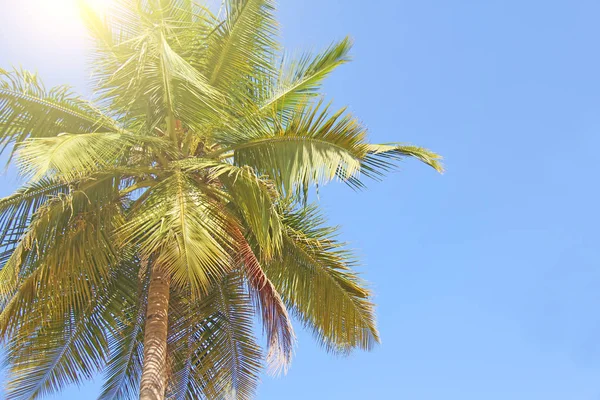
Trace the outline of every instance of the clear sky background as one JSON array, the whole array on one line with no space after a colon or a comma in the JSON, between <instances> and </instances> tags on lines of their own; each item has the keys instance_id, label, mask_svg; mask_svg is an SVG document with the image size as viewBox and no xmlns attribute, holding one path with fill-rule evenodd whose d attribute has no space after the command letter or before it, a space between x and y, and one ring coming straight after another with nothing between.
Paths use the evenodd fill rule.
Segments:
<instances>
[{"instance_id":1,"label":"clear sky background","mask_svg":"<svg viewBox=\"0 0 600 400\"><path fill-rule=\"evenodd\" d=\"M335 358L320 350L308 333L300 331L296 359L286 378L264 378L257 395L260 400L288 399L527 400L600 400L600 280L598 158L600 143L600 3L596 0L418 0L297 0L284 0L278 9L284 43L292 49L318 49L349 33L355 39L354 62L338 69L324 89L340 105L346 104L365 121L375 142L404 141L428 147L444 155L448 173L442 176L416 162L404 162L401 171L357 194L338 183L321 190L321 201L334 223L342 223L344 236L364 258L364 275L374 287L383 343L371 353L357 353L347 358ZM84 33L69 9L58 10L51 0L0 0L0 68L19 64L38 71L48 84L69 83L87 94ZM55 399L92 399L98 390L99 382L65 392ZM17 184L11 173L0 178L2 196L11 192Z\"/></svg>"}]
</instances>

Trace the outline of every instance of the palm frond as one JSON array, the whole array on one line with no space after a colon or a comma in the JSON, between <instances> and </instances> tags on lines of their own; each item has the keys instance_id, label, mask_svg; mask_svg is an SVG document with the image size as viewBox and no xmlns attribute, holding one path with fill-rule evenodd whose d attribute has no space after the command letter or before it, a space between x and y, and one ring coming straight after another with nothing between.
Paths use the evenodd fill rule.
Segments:
<instances>
[{"instance_id":1,"label":"palm frond","mask_svg":"<svg viewBox=\"0 0 600 400\"><path fill-rule=\"evenodd\" d=\"M190 126L197 126L202 121L219 116L224 97L213 86L209 85L207 79L174 49L189 51L181 42L191 45L202 31L204 15L194 14L190 15L179 2L170 1L163 4L142 3L138 6L122 3L107 21L103 21L89 9L83 11L88 25L98 44L98 60L95 64L100 100L113 108L131 124L140 124L147 130L153 130L164 122L166 117L174 117ZM124 26L131 27L129 31L123 32ZM191 22L181 21L191 17ZM196 11L200 7L191 7Z\"/></svg>"},{"instance_id":2,"label":"palm frond","mask_svg":"<svg viewBox=\"0 0 600 400\"><path fill-rule=\"evenodd\" d=\"M279 252L281 245L282 230L281 219L276 206L279 195L272 182L265 177L260 177L252 169L245 167L240 167L230 164L206 159L195 158L184 160L176 164L186 171L207 171L209 178L218 180L228 195L231 204L241 215L243 219L260 246L261 254L265 259L269 259Z\"/></svg>"},{"instance_id":3,"label":"palm frond","mask_svg":"<svg viewBox=\"0 0 600 400\"><path fill-rule=\"evenodd\" d=\"M444 172L444 168L440 161L442 157L435 153L427 149L421 147L397 143L390 144L370 144L368 147L369 156L373 159L377 157L385 158L388 157L393 159L396 158L412 157L419 160L433 168L439 172Z\"/></svg>"},{"instance_id":4,"label":"palm frond","mask_svg":"<svg viewBox=\"0 0 600 400\"><path fill-rule=\"evenodd\" d=\"M6 385L7 389L7 399L35 399L55 392L65 388L68 384L81 382L92 378L102 365L107 353L106 328L106 321L100 315L104 306L100 303L94 303L86 312L66 314L61 321L55 316L45 325L40 328L34 335L27 338L20 338L9 345L7 357L10 364L10 378Z\"/></svg>"},{"instance_id":5,"label":"palm frond","mask_svg":"<svg viewBox=\"0 0 600 400\"><path fill-rule=\"evenodd\" d=\"M113 231L122 223L121 212L117 204L113 203L115 190L110 181L106 181L85 192L76 192L51 200L37 211L25 234L20 239L0 271L0 335L11 335L16 332L32 332L37 328L30 315L37 315L41 318L45 314L44 307L50 307L61 315L73 308L81 310L88 305L97 288L102 286L118 259L117 251L110 238ZM56 288L61 288L61 296L56 296Z\"/></svg>"},{"instance_id":6,"label":"palm frond","mask_svg":"<svg viewBox=\"0 0 600 400\"><path fill-rule=\"evenodd\" d=\"M169 113L179 120L187 121L192 126L194 121L205 121L222 115L220 104L225 102L225 97L208 83L207 79L182 57L173 50L163 34L159 40L161 76L163 81L164 99Z\"/></svg>"},{"instance_id":7,"label":"palm frond","mask_svg":"<svg viewBox=\"0 0 600 400\"><path fill-rule=\"evenodd\" d=\"M217 284L206 298L197 303L188 304L189 315L184 319L186 326L192 326L191 334L181 336L185 354L176 373L178 379L169 399L194 399L198 398L248 400L253 398L262 368L260 348L254 339L253 330L253 310L240 273L235 271Z\"/></svg>"},{"instance_id":8,"label":"palm frond","mask_svg":"<svg viewBox=\"0 0 600 400\"><path fill-rule=\"evenodd\" d=\"M288 121L280 121L273 126L265 126L260 130L239 131L235 134L229 133L223 134L219 139L225 147L217 153L222 157L232 156L235 164L241 166L248 165L274 180L283 192L290 193L300 188L307 189L307 185L329 182L337 176L345 181L360 172L361 160L366 154L365 138L366 132L362 125L342 108L332 115L328 115L328 107L322 108L320 103L314 106L308 105L300 107Z\"/></svg>"},{"instance_id":9,"label":"palm frond","mask_svg":"<svg viewBox=\"0 0 600 400\"><path fill-rule=\"evenodd\" d=\"M247 276L249 289L262 320L267 339L268 348L267 359L270 368L270 372L276 375L283 371L285 373L291 362L295 341L295 334L285 305L279 293L264 271L252 248L238 231L238 248L239 259Z\"/></svg>"},{"instance_id":10,"label":"palm frond","mask_svg":"<svg viewBox=\"0 0 600 400\"><path fill-rule=\"evenodd\" d=\"M14 145L17 149L21 143L28 138L36 138L53 137L63 132L86 133L104 130L114 131L118 129L117 123L90 103L75 95L68 86L60 86L47 90L37 75L24 70L15 70L11 72L0 69L0 139L1 153L10 145Z\"/></svg>"},{"instance_id":11,"label":"palm frond","mask_svg":"<svg viewBox=\"0 0 600 400\"><path fill-rule=\"evenodd\" d=\"M147 194L139 200L119 234L121 243L132 243L140 246L141 255L148 259L158 254L156 261L172 275L174 285L180 287L192 286L194 295L199 295L207 293L211 285L227 272L230 266L228 261L233 242L228 231L230 225L236 223L212 196L222 196L216 191L182 172L175 171L173 175L149 189Z\"/></svg>"},{"instance_id":12,"label":"palm frond","mask_svg":"<svg viewBox=\"0 0 600 400\"><path fill-rule=\"evenodd\" d=\"M37 326L35 330L22 332L12 336L8 342L7 353L12 378L7 385L7 397L13 399L34 399L60 390L68 385L90 379L103 367L111 350L109 337L118 333L118 322L115 317L121 315L123 304L133 297L129 291L132 280L127 280L127 273L137 273L136 264L126 261L113 270L109 278L94 290L94 294L83 308L76 307L74 302L62 312L60 308L52 307L52 301L38 301L37 308L25 316L33 321L26 323ZM55 297L59 285L51 289Z\"/></svg>"},{"instance_id":13,"label":"palm frond","mask_svg":"<svg viewBox=\"0 0 600 400\"><path fill-rule=\"evenodd\" d=\"M207 384L204 376L193 376L196 369L196 352L211 334L211 330L216 320L214 302L214 296L212 292L199 301L192 300L190 290L180 290L171 292L169 303L168 362L171 371L166 398L172 400L182 400L190 398L203 398L203 389Z\"/></svg>"},{"instance_id":14,"label":"palm frond","mask_svg":"<svg viewBox=\"0 0 600 400\"><path fill-rule=\"evenodd\" d=\"M11 195L0 200L0 240L4 251L11 251L18 240L25 232L30 222L32 217L37 211L41 207L48 201L59 196L67 193L69 189L68 184L52 179L47 178L26 185Z\"/></svg>"},{"instance_id":15,"label":"palm frond","mask_svg":"<svg viewBox=\"0 0 600 400\"><path fill-rule=\"evenodd\" d=\"M356 265L356 257L335 239L337 229L325 226L323 219L315 206L306 206L295 211L287 210L285 217L286 232L284 238L283 258L273 260L264 267L266 274L281 293L286 302L305 325L312 331L323 346L329 350L337 353L346 354L355 348L369 350L380 339L375 324L374 306L370 299L371 295L364 282L351 268Z\"/></svg>"},{"instance_id":16,"label":"palm frond","mask_svg":"<svg viewBox=\"0 0 600 400\"><path fill-rule=\"evenodd\" d=\"M139 383L141 378L143 351L144 322L146 307L149 274L137 267L137 263L126 262L125 267L119 269L119 276L114 285L112 301L116 311L113 313L117 316L117 329L112 330L108 340L108 356L104 371L104 384L98 400L116 400L126 398L136 398L139 394Z\"/></svg>"},{"instance_id":17,"label":"palm frond","mask_svg":"<svg viewBox=\"0 0 600 400\"><path fill-rule=\"evenodd\" d=\"M226 19L218 25L208 39L208 47L206 63L206 74L211 84L236 96L245 97L244 93L248 91L248 85L252 83L247 78L258 73L272 74L272 67L270 62L277 47L274 38L277 30L273 15L274 5L272 0L226 0L227 14Z\"/></svg>"},{"instance_id":18,"label":"palm frond","mask_svg":"<svg viewBox=\"0 0 600 400\"><path fill-rule=\"evenodd\" d=\"M289 62L285 62L275 84L270 88L268 97L262 101L259 107L261 112L269 116L285 110L293 111L300 105L306 102L308 98L317 95L323 81L331 72L339 66L349 61L349 55L352 45L351 39L347 37L340 41L334 43L322 52L315 55L306 54L298 59L293 59Z\"/></svg>"},{"instance_id":19,"label":"palm frond","mask_svg":"<svg viewBox=\"0 0 600 400\"><path fill-rule=\"evenodd\" d=\"M45 177L57 177L65 181L69 181L88 176L93 173L106 168L119 166L119 161L132 152L141 152L144 146L150 146L168 148L164 141L153 137L136 135L122 132L118 133L114 132L104 133L97 132L88 134L63 134L57 137L29 139L24 142L17 153L17 163L22 174L31 178L34 182Z\"/></svg>"},{"instance_id":20,"label":"palm frond","mask_svg":"<svg viewBox=\"0 0 600 400\"><path fill-rule=\"evenodd\" d=\"M361 174L366 177L377 180L379 180L388 172L393 170L398 162L406 158L414 158L433 168L438 172L443 173L444 169L441 156L427 149L415 146L397 143L392 143L388 144L371 144L367 145L367 153L361 163ZM359 189L365 186L358 176L354 176L346 181L353 188Z\"/></svg>"}]
</instances>

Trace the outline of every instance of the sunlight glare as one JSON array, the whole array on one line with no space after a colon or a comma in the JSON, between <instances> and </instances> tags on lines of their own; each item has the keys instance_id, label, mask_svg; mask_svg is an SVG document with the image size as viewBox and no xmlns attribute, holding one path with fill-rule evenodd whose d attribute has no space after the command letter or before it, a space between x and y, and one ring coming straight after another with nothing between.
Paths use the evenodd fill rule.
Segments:
<instances>
[{"instance_id":1,"label":"sunlight glare","mask_svg":"<svg viewBox=\"0 0 600 400\"><path fill-rule=\"evenodd\" d=\"M82 0L84 1L96 11L96 12L101 13L105 12L108 7L109 7L112 0Z\"/></svg>"},{"instance_id":2,"label":"sunlight glare","mask_svg":"<svg viewBox=\"0 0 600 400\"><path fill-rule=\"evenodd\" d=\"M81 17L78 2L84 2L100 15L104 14L114 1L112 0L31 0L29 8L29 23L31 23L35 30L47 36L64 39L69 37L74 41L79 40L85 33Z\"/></svg>"}]
</instances>

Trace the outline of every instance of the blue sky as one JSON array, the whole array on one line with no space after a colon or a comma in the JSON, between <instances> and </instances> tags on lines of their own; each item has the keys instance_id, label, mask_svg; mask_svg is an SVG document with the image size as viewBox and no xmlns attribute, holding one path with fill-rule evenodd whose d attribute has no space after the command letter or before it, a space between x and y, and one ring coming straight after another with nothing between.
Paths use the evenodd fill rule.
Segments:
<instances>
[{"instance_id":1,"label":"blue sky","mask_svg":"<svg viewBox=\"0 0 600 400\"><path fill-rule=\"evenodd\" d=\"M293 399L528 400L596 400L600 398L600 273L597 150L600 146L600 54L598 50L600 2L581 0L394 1L306 0L281 2L279 14L285 45L299 49L321 48L349 33L355 40L354 62L337 70L324 89L340 105L347 105L367 124L374 142L404 141L432 148L444 155L448 173L441 176L415 162L406 162L382 183L372 183L368 192L355 193L338 183L321 190L321 200L333 223L342 223L344 236L364 259L364 275L374 287L383 342L375 351L338 359L321 351L308 333L300 332L295 362L285 378L264 377L257 399ZM19 64L39 71L48 84L70 83L85 93L85 43L76 24L68 25L57 11L48 23L48 6L33 8L32 2L0 0L0 68ZM56 399L92 399L99 384L67 391ZM15 179L10 175L2 177L2 196L15 189Z\"/></svg>"}]
</instances>

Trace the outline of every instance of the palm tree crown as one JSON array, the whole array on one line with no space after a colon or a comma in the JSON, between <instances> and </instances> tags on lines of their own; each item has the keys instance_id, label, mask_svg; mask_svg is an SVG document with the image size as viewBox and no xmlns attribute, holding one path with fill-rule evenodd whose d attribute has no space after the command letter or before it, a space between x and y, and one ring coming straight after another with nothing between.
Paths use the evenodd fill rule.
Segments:
<instances>
[{"instance_id":1,"label":"palm tree crown","mask_svg":"<svg viewBox=\"0 0 600 400\"><path fill-rule=\"evenodd\" d=\"M441 171L438 155L421 148L400 144L370 145L364 127L346 109L332 110L319 96L320 83L338 66L348 61L351 40L343 39L317 54L307 54L296 59L284 57L277 42L273 0L226 0L223 17L190 0L121 0L102 18L83 5L81 12L95 41L93 68L95 104L86 101L64 86L46 89L36 75L22 70L0 71L0 143L26 181L24 187L0 201L0 338L5 345L10 377L6 389L8 399L33 399L104 372L105 381L101 399L158 398L181 399L252 399L263 362L262 352L254 337L253 318L259 316L267 339L266 360L273 372L284 370L291 360L295 340L288 311L310 329L327 350L344 354L356 348L369 349L379 339L368 288L352 269L356 260L324 220L317 206L306 203L310 187L337 179L357 189L363 187L362 177L378 178L403 157L414 157Z\"/></svg>"}]
</instances>

